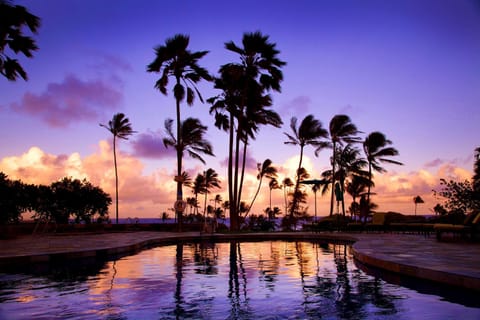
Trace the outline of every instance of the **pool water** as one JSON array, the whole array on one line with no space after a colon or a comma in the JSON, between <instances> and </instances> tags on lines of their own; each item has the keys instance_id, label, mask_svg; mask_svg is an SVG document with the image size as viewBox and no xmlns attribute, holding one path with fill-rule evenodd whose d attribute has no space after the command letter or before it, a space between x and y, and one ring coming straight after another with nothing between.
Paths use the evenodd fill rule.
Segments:
<instances>
[{"instance_id":1,"label":"pool water","mask_svg":"<svg viewBox=\"0 0 480 320\"><path fill-rule=\"evenodd\" d=\"M86 267L77 265L52 266L47 273L0 273L0 319L351 319L451 319L459 317L463 319L480 319L480 307L451 302L438 295L424 293L386 282L377 277L368 275L354 264L349 246L308 242L264 241L265 242L186 243L157 247L112 261L97 262Z\"/></svg>"}]
</instances>

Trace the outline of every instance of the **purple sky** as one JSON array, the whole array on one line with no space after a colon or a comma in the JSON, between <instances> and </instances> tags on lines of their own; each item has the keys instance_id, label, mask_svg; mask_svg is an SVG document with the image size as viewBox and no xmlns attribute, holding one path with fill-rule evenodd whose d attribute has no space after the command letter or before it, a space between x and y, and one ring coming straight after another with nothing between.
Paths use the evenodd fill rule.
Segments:
<instances>
[{"instance_id":1,"label":"purple sky","mask_svg":"<svg viewBox=\"0 0 480 320\"><path fill-rule=\"evenodd\" d=\"M70 166L109 190L106 181L112 177L102 168L96 173L86 170L89 158L101 154L100 140L111 141L108 132L97 125L106 122L117 112L125 112L138 134L119 147L138 168L136 179L141 186L147 181L157 181L158 186L143 194L159 194L168 200L155 199L155 204L134 204L136 190L122 192L131 197L123 203L128 210L144 210L145 215L161 212L171 201L169 191L161 189L161 177L172 177L175 166L173 153L162 149L163 123L166 118L174 118L174 101L171 95L165 97L153 88L157 75L146 73L146 67L154 58L154 48L176 33L190 34L190 49L211 51L200 63L215 75L221 64L237 60L237 56L222 48L226 41L240 42L243 33L259 30L268 35L281 52L280 56L286 63L281 94L274 94L274 108L282 117L285 125L280 129L263 128L250 150L251 165L269 158L287 175L296 164L297 148L283 144L291 116L301 119L312 112L325 126L336 113L347 113L362 132L382 131L393 141L405 166L387 166L389 175L377 179L377 192L401 193L411 207L411 198L417 194L428 197L440 177L463 177L472 171L474 149L479 146L480 100L480 4L475 0L349 1L213 1L115 1L63 0L19 1L15 4L24 5L43 20L36 40L40 49L32 59L20 59L30 78L28 82L0 80L0 103L2 146L0 150L0 168L12 177L23 177L19 172L33 163L37 165L47 156L56 159L71 159L62 166ZM206 104L198 102L191 108L183 105L183 116L199 117L209 128L208 138L214 143L215 158L207 158L207 166L191 160L186 160L186 168L194 174L211 166L224 176L227 136L215 128ZM311 173L316 176L328 167L329 150L315 158L310 148L305 153L312 166ZM216 94L209 83L199 86L205 98ZM59 165L59 176L74 172ZM37 146L38 158L26 152ZM426 213L435 203L427 202L423 208ZM392 190L390 185L397 182L404 187ZM128 180L129 187L135 189L133 181ZM389 201L387 197L376 201L383 203ZM123 178L130 179L128 171Z\"/></svg>"}]
</instances>

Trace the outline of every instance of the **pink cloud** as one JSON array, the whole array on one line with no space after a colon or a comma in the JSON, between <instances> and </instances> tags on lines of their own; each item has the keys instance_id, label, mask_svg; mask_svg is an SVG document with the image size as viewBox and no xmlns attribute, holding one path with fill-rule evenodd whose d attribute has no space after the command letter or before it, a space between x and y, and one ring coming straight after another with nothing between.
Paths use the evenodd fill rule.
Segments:
<instances>
[{"instance_id":1,"label":"pink cloud","mask_svg":"<svg viewBox=\"0 0 480 320\"><path fill-rule=\"evenodd\" d=\"M66 127L74 122L83 121L94 121L101 118L105 111L109 111L113 110L119 106L123 99L123 95L120 90L99 79L84 81L73 75L67 75L63 82L59 83L50 83L42 94L36 94L29 92L25 93L22 99L19 103L11 103L11 109L17 112L28 114L41 119L49 125L53 127Z\"/></svg>"},{"instance_id":2,"label":"pink cloud","mask_svg":"<svg viewBox=\"0 0 480 320\"><path fill-rule=\"evenodd\" d=\"M282 116L286 116L290 117L292 115L305 114L305 116L310 108L311 101L310 97L304 96L297 96L280 107L279 112Z\"/></svg>"},{"instance_id":3,"label":"pink cloud","mask_svg":"<svg viewBox=\"0 0 480 320\"><path fill-rule=\"evenodd\" d=\"M427 168L437 167L444 163L444 161L438 158L436 159L435 159L431 161L426 163L424 166Z\"/></svg>"},{"instance_id":4,"label":"pink cloud","mask_svg":"<svg viewBox=\"0 0 480 320\"><path fill-rule=\"evenodd\" d=\"M137 135L137 139L132 142L132 146L134 150L135 155L139 157L150 158L156 158L175 157L175 148L166 148L163 143L161 135L159 132L153 132L148 132Z\"/></svg>"},{"instance_id":5,"label":"pink cloud","mask_svg":"<svg viewBox=\"0 0 480 320\"><path fill-rule=\"evenodd\" d=\"M249 170L257 170L257 163L261 161L258 161L252 157L247 154L246 161L246 169ZM228 168L228 157L221 161L220 164L221 166L226 168L227 166ZM242 155L240 155L240 161L242 161ZM262 161L263 163L263 160Z\"/></svg>"}]
</instances>

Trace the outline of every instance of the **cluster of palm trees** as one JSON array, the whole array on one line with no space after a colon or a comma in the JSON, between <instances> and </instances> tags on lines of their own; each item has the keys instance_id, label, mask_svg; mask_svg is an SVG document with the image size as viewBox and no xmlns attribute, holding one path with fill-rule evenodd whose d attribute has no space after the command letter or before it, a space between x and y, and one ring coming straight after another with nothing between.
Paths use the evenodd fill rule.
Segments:
<instances>
[{"instance_id":1,"label":"cluster of palm trees","mask_svg":"<svg viewBox=\"0 0 480 320\"><path fill-rule=\"evenodd\" d=\"M382 172L387 171L380 164L387 163L400 165L403 164L390 158L398 155L398 151L391 146L392 142L382 133L377 131L370 133L363 140L359 137L360 131L347 115L340 114L333 117L330 122L328 130L324 128L321 122L312 115L308 115L297 125L298 120L295 116L291 120L290 126L292 133L285 133L287 140L285 144L300 146L300 157L296 177L295 188L291 195L291 200L289 206L289 214L292 216L302 211L301 204L305 202L306 195L300 185L309 175L302 166L304 148L308 145L314 146L316 157L323 150L327 148L332 149L331 164L331 169L322 173L322 179L313 185L313 192L317 192L319 187L322 186L322 193L331 190L330 215L333 215L334 197L342 207L342 212L345 216L344 195L346 191L351 194L353 199L350 211L352 215L362 211L368 214L372 205L370 198L373 181L373 171ZM358 144L362 145L365 157L362 157ZM364 197L359 203L355 200L359 197ZM361 204L368 208L360 208Z\"/></svg>"},{"instance_id":2,"label":"cluster of palm trees","mask_svg":"<svg viewBox=\"0 0 480 320\"><path fill-rule=\"evenodd\" d=\"M195 96L204 101L196 85L201 81L214 81L214 86L221 93L206 100L211 105L210 112L215 118L215 126L227 133L229 138L227 183L228 187L228 209L230 213L231 230L239 230L242 214L247 215L260 190L263 177L269 178L270 198L272 190L283 187L285 202L285 213L289 209L290 216L301 211L300 206L307 199L299 184L310 175L302 166L304 148L308 145L315 147L315 154L326 148L332 148L332 170L324 173L324 185L323 192L332 186L330 215L333 211L334 188L337 188L337 196L348 190L364 190L359 186L352 185L356 183L368 188L367 197L369 201L373 170L382 172L381 162L401 164L387 158L399 154L394 148L387 146L392 143L379 132L369 134L363 143L366 159L360 158L358 149L353 145L360 142L359 132L347 115L337 115L331 120L329 131L323 128L322 123L311 115L307 116L297 127L297 119L292 117L290 125L293 134L285 133L288 139L285 143L300 146L300 160L294 185L290 178L285 180L281 186L276 180L276 170L269 159L258 165L258 174L259 186L249 206L242 199L242 192L245 175L248 146L263 125L279 127L283 124L280 116L273 110L271 92L280 92L283 75L281 69L286 63L278 58L279 52L276 48L276 44L269 41L269 37L260 32L244 33L241 46L230 41L224 44L226 49L237 54L240 60L220 66L218 77L211 76L208 71L199 65L199 60L206 55L208 51L193 52L188 49L189 36L179 34L166 40L164 44L155 48L155 60L147 66L147 71L160 74L155 86L161 93L166 95L170 79L173 79L172 91L175 99L176 120L169 119L165 120L166 136L163 140L165 146L175 148L177 157L177 173L174 179L177 184L177 201L183 201L183 186L189 186L189 182L182 169L183 157L185 153L205 164L204 155L214 156L211 144L204 138L207 128L196 118L181 119L181 103L185 101L192 106ZM115 160L115 137L125 139L134 132L123 114L116 114L106 127L114 136L114 156ZM210 182L207 173L212 173L209 168L203 175L199 174L193 183L195 195L205 193L204 212L206 212L206 197L211 187L218 187L218 181ZM116 213L118 218L118 178L116 172ZM177 210L179 230L182 225L182 210ZM341 211L345 212L343 200ZM320 188L317 184L315 192ZM356 191L355 197L361 193ZM287 202L287 194L291 201ZM289 189L294 186L293 192Z\"/></svg>"}]
</instances>

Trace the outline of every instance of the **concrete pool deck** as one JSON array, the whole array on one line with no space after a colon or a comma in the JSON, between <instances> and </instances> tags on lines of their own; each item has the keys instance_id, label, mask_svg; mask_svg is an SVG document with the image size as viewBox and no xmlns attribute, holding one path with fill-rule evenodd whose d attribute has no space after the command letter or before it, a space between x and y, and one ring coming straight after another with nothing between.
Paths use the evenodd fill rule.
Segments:
<instances>
[{"instance_id":1,"label":"concrete pool deck","mask_svg":"<svg viewBox=\"0 0 480 320\"><path fill-rule=\"evenodd\" d=\"M150 246L172 243L181 240L189 241L203 239L230 240L241 240L245 241L277 239L294 240L321 240L352 243L353 253L356 259L364 265L391 272L480 292L480 242L466 242L459 239L454 241L440 242L433 237L426 237L422 235L387 233L312 233L308 232L235 234L203 234L196 232L178 233L147 231L88 234L49 234L22 236L12 239L0 240L0 271L17 266L40 263L49 263L53 261L62 261L70 259L105 258L131 254Z\"/></svg>"}]
</instances>

